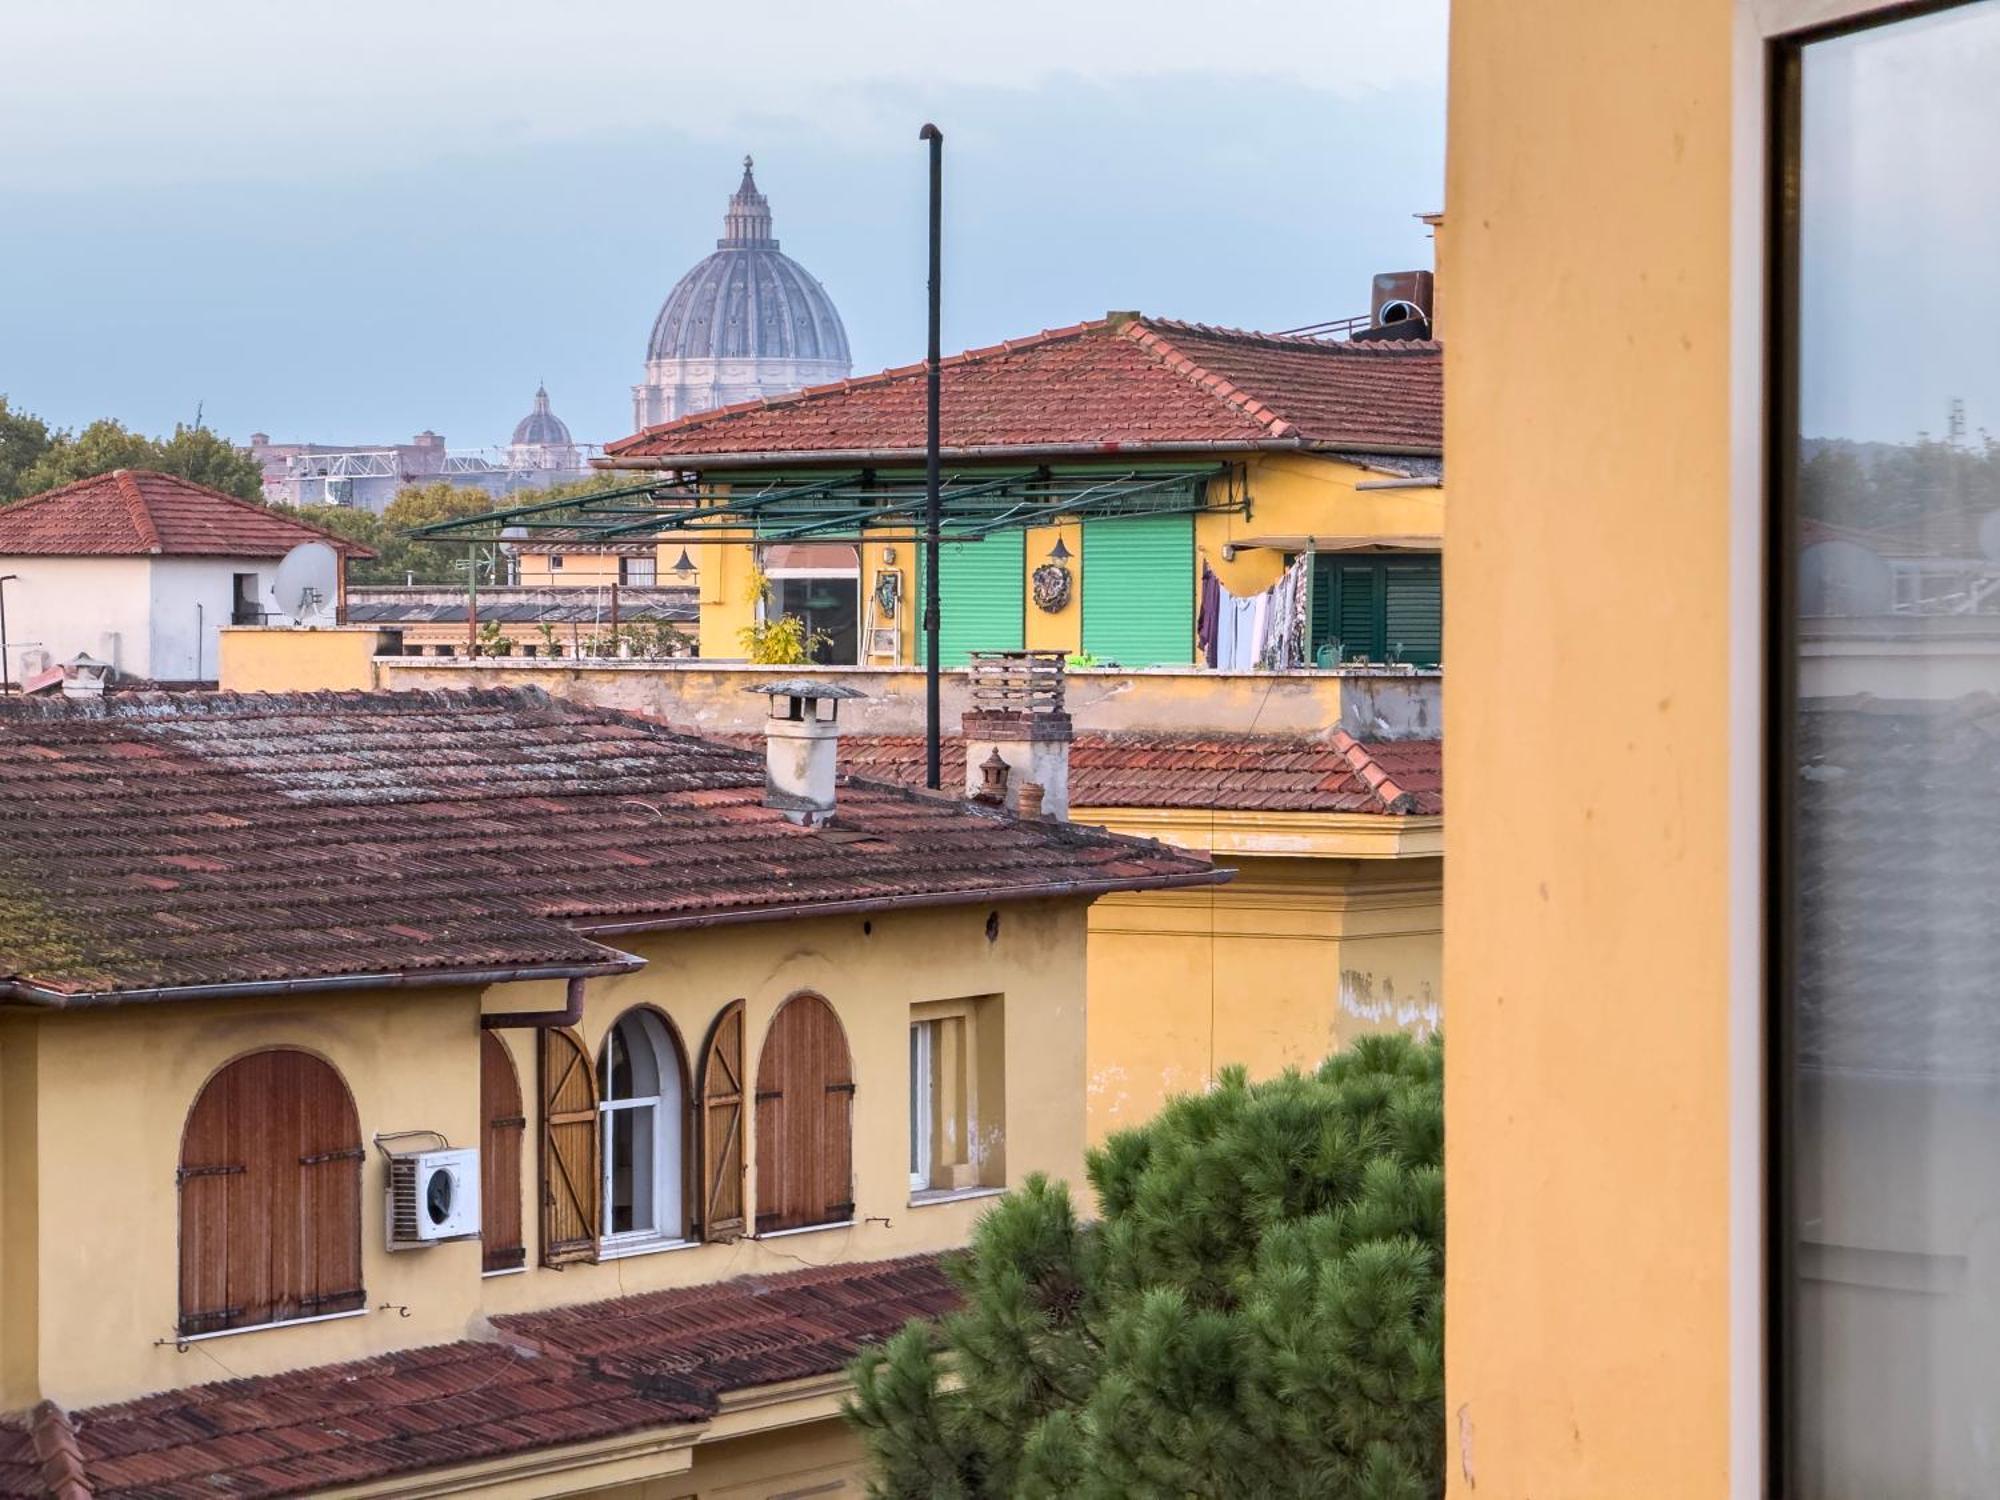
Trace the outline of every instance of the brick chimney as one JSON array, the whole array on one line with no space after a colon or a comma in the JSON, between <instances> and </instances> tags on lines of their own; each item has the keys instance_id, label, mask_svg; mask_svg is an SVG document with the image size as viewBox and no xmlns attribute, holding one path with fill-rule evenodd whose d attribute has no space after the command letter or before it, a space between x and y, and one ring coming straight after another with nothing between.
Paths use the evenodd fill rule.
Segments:
<instances>
[{"instance_id":1,"label":"brick chimney","mask_svg":"<svg viewBox=\"0 0 2000 1500\"><path fill-rule=\"evenodd\" d=\"M827 822L836 808L838 701L866 696L849 686L797 677L763 683L744 690L768 696L771 708L766 723L766 760L765 805L783 813L791 821L808 827Z\"/></svg>"},{"instance_id":2,"label":"brick chimney","mask_svg":"<svg viewBox=\"0 0 2000 1500\"><path fill-rule=\"evenodd\" d=\"M1073 728L1065 706L1064 653L1057 651L972 652L969 671L972 708L963 716L967 796L977 796L984 780L981 768L994 753L1009 767L1004 803L1010 811L1020 812L1020 789L1030 782L1042 788L1041 815L1066 820L1069 807L1069 762Z\"/></svg>"}]
</instances>

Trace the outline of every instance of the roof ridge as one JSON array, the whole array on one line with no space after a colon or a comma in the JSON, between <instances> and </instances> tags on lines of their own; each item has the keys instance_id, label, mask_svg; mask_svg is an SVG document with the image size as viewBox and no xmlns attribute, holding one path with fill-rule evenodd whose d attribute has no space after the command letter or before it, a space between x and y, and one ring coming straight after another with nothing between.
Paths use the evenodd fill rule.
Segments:
<instances>
[{"instance_id":1,"label":"roof ridge","mask_svg":"<svg viewBox=\"0 0 2000 1500\"><path fill-rule=\"evenodd\" d=\"M128 513L144 547L149 553L158 554L163 551L163 543L145 498L137 482L137 475L131 470L120 468L111 472L111 481L126 503Z\"/></svg>"},{"instance_id":2,"label":"roof ridge","mask_svg":"<svg viewBox=\"0 0 2000 1500\"><path fill-rule=\"evenodd\" d=\"M67 1411L55 1401L45 1399L35 1406L30 1415L30 1435L41 1478L52 1500L89 1500L93 1494L73 1424Z\"/></svg>"},{"instance_id":3,"label":"roof ridge","mask_svg":"<svg viewBox=\"0 0 2000 1500\"><path fill-rule=\"evenodd\" d=\"M1337 730L1333 742L1342 753L1356 773L1391 813L1412 813L1418 804L1415 795L1400 787L1377 762L1369 749L1343 730Z\"/></svg>"},{"instance_id":4,"label":"roof ridge","mask_svg":"<svg viewBox=\"0 0 2000 1500\"><path fill-rule=\"evenodd\" d=\"M692 430L755 411L782 408L857 390L869 388L925 372L927 360L887 368L871 374L801 388L772 396L755 398L684 415L668 422L651 425L605 446L605 453L615 455L647 438ZM1027 348L1081 336L1096 329L1114 326L1108 317L1076 323L992 345L971 348L940 358L940 370L1011 354Z\"/></svg>"},{"instance_id":5,"label":"roof ridge","mask_svg":"<svg viewBox=\"0 0 2000 1500\"><path fill-rule=\"evenodd\" d=\"M1265 429L1269 437L1280 438L1296 434L1295 426L1256 398L1223 377L1208 370L1165 338L1141 318L1123 326L1118 332L1139 345L1169 370L1186 378L1191 383L1205 390Z\"/></svg>"}]
</instances>

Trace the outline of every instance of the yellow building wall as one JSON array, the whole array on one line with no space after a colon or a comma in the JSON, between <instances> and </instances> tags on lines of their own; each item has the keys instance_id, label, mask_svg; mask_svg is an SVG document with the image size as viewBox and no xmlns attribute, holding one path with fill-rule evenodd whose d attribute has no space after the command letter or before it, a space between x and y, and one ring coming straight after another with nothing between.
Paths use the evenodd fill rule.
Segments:
<instances>
[{"instance_id":1,"label":"yellow building wall","mask_svg":"<svg viewBox=\"0 0 2000 1500\"><path fill-rule=\"evenodd\" d=\"M1392 1028L1427 1034L1440 1023L1441 872L1436 857L1389 860L1220 858L1238 872L1230 884L1197 890L1130 893L1102 898L1090 911L1089 1126L1092 1141L1151 1118L1171 1095L1205 1089L1221 1067L1238 1062L1262 1079L1292 1066L1308 1070L1359 1035Z\"/></svg>"},{"instance_id":2,"label":"yellow building wall","mask_svg":"<svg viewBox=\"0 0 2000 1500\"><path fill-rule=\"evenodd\" d=\"M802 988L824 994L844 1024L858 1084L854 1100L855 1224L759 1240L678 1248L555 1270L538 1267L534 1181L539 1128L533 1030L502 1031L518 1073L529 1123L521 1190L530 1270L482 1278L476 1240L390 1254L383 1246L384 1163L371 1146L364 1168L362 1244L367 1313L246 1331L174 1347L178 1311L176 1166L183 1123L204 1081L231 1058L267 1046L303 1047L333 1063L353 1091L364 1143L387 1131L438 1130L459 1146L479 1142L478 1011L562 1006L559 982L468 990L436 989L149 1005L7 1017L0 1029L0 1299L0 1410L20 1409L45 1396L74 1409L230 1375L261 1374L482 1334L484 1317L817 1264L878 1259L959 1246L988 1200L975 1197L912 1206L907 1175L909 1007L938 999L998 996L1003 1009L1005 1162L1012 1182L1036 1170L1082 1184L1086 910L1072 902L1005 905L991 940L985 906L725 927L630 940L650 966L637 974L588 982L581 1033L593 1053L626 1006L651 1003L665 1014L692 1055L721 1007L743 997L753 1060L779 1003ZM757 1183L753 1129L749 1185Z\"/></svg>"},{"instance_id":3,"label":"yellow building wall","mask_svg":"<svg viewBox=\"0 0 2000 1500\"><path fill-rule=\"evenodd\" d=\"M1726 1L1545 0L1528 14L1506 0L1459 0L1452 6L1446 252L1447 449L1458 506L1446 563L1446 773L1453 809L1446 837L1447 1409L1449 1493L1464 1500L1720 1497L1729 1492L1729 1060L1727 1048L1730 502L1732 6Z\"/></svg>"},{"instance_id":4,"label":"yellow building wall","mask_svg":"<svg viewBox=\"0 0 2000 1500\"><path fill-rule=\"evenodd\" d=\"M1035 650L1058 650L1071 654L1081 653L1083 579L1082 528L1080 524L1029 529L1024 538L1024 647ZM1060 611L1043 611L1034 601L1033 576L1035 569L1047 562L1059 539L1070 555L1066 564L1071 576L1070 598Z\"/></svg>"},{"instance_id":5,"label":"yellow building wall","mask_svg":"<svg viewBox=\"0 0 2000 1500\"><path fill-rule=\"evenodd\" d=\"M1232 480L1213 483L1251 495L1250 514L1206 514L1195 517L1196 562L1186 585L1199 599L1200 567L1205 560L1233 593L1251 594L1269 587L1283 572L1283 550L1251 545L1261 540L1314 538L1351 543L1357 538L1441 541L1444 521L1443 490L1435 487L1360 491L1355 485L1386 477L1355 464L1311 454L1247 454ZM1032 649L1080 650L1083 589L1082 527L1073 524L1029 529L1025 539L1023 577L1025 645ZM719 660L745 656L739 632L755 618L749 596L750 547L746 545L694 547L690 554L700 566L701 655ZM876 571L887 566L901 571L905 606L900 621L899 660L914 665L921 645L914 608L918 593L919 548L893 543L894 562L883 562L884 544L863 545L863 587L872 587ZM1064 611L1045 613L1033 603L1032 575L1061 536L1071 555L1072 599ZM1233 560L1223 559L1224 545L1242 547ZM662 541L663 554L679 544L670 536Z\"/></svg>"},{"instance_id":6,"label":"yellow building wall","mask_svg":"<svg viewBox=\"0 0 2000 1500\"><path fill-rule=\"evenodd\" d=\"M218 680L223 691L288 692L311 690L368 690L374 687L373 657L386 646L384 632L371 625L303 628L224 627L219 631Z\"/></svg>"},{"instance_id":7,"label":"yellow building wall","mask_svg":"<svg viewBox=\"0 0 2000 1500\"><path fill-rule=\"evenodd\" d=\"M551 566L552 557L558 554L522 552L516 555L519 586L585 585L616 581L620 573L620 559L617 555L591 551L576 551L559 554L563 559L561 568Z\"/></svg>"},{"instance_id":8,"label":"yellow building wall","mask_svg":"<svg viewBox=\"0 0 2000 1500\"><path fill-rule=\"evenodd\" d=\"M864 1495L868 1468L860 1441L837 1416L773 1432L700 1443L693 1451L693 1467L686 1473L592 1491L593 1500L771 1500L780 1496L810 1496L814 1500L858 1499Z\"/></svg>"}]
</instances>

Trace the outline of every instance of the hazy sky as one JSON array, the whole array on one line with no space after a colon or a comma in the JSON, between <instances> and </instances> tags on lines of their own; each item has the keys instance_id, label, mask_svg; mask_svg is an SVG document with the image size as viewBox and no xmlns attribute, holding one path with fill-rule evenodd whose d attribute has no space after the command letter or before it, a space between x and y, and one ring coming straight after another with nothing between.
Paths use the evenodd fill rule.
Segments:
<instances>
[{"instance_id":1,"label":"hazy sky","mask_svg":"<svg viewBox=\"0 0 2000 1500\"><path fill-rule=\"evenodd\" d=\"M922 356L924 159L916 128L932 118L947 132L946 348L983 343L1120 309L1275 329L1365 311L1370 274L1431 263L1418 213L1442 206L1444 0L930 0L774 0L728 8L601 0L352 0L311 6L256 0L10 0L0 26L8 59L0 122L0 393L62 425L110 414L152 431L203 410L229 436L392 442L428 425L462 448L503 441L540 378L581 441L623 435L652 317L677 276L712 248L743 152L754 152L783 246L828 286L846 321L858 373Z\"/></svg>"}]
</instances>

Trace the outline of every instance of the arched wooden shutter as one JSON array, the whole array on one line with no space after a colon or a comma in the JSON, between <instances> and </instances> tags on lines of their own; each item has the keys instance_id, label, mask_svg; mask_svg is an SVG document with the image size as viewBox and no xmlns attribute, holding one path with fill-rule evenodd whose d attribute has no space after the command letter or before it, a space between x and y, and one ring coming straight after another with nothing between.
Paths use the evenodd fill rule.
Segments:
<instances>
[{"instance_id":1,"label":"arched wooden shutter","mask_svg":"<svg viewBox=\"0 0 2000 1500\"><path fill-rule=\"evenodd\" d=\"M574 1032L549 1026L540 1032L540 1086L542 1109L541 1189L542 1207L541 1263L551 1265L594 1257L600 1231L599 1128L596 1085L591 1059Z\"/></svg>"},{"instance_id":2,"label":"arched wooden shutter","mask_svg":"<svg viewBox=\"0 0 2000 1500\"><path fill-rule=\"evenodd\" d=\"M760 1233L841 1221L853 1217L851 1123L854 1084L844 1032L829 1003L810 994L792 997L779 1011L764 1042L757 1077L757 1228Z\"/></svg>"},{"instance_id":3,"label":"arched wooden shutter","mask_svg":"<svg viewBox=\"0 0 2000 1500\"><path fill-rule=\"evenodd\" d=\"M698 1085L699 1187L699 1237L709 1241L733 1241L744 1233L745 1046L743 1001L738 1000L725 1007L712 1024L703 1046Z\"/></svg>"},{"instance_id":4,"label":"arched wooden shutter","mask_svg":"<svg viewBox=\"0 0 2000 1500\"><path fill-rule=\"evenodd\" d=\"M525 1120L517 1075L507 1045L492 1031L482 1031L480 1080L482 1101L481 1186L483 1269L488 1272L515 1269L525 1264L521 1203L521 1167Z\"/></svg>"},{"instance_id":5,"label":"arched wooden shutter","mask_svg":"<svg viewBox=\"0 0 2000 1500\"><path fill-rule=\"evenodd\" d=\"M362 1306L360 1231L361 1143L355 1109L344 1083L332 1066L302 1051L272 1050L237 1059L209 1081L194 1104L184 1134L179 1174L181 1234L181 1332L199 1333L348 1311Z\"/></svg>"}]
</instances>

